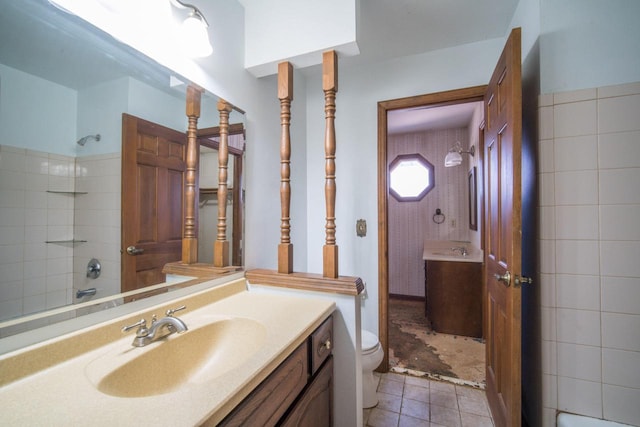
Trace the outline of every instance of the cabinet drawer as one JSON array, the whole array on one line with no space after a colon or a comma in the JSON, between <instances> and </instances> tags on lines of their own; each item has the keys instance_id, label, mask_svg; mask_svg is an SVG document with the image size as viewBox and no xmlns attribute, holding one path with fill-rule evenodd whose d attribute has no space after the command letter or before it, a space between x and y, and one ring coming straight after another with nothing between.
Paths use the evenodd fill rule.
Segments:
<instances>
[{"instance_id":1,"label":"cabinet drawer","mask_svg":"<svg viewBox=\"0 0 640 427\"><path fill-rule=\"evenodd\" d=\"M263 382L218 425L223 426L241 426L246 427L253 426L257 427L274 426L287 410L307 384L308 378L308 345L306 340Z\"/></svg>"},{"instance_id":2,"label":"cabinet drawer","mask_svg":"<svg viewBox=\"0 0 640 427\"><path fill-rule=\"evenodd\" d=\"M333 337L333 330L332 315L327 320L314 331L311 336L311 375L314 375L318 369L327 358L331 354L334 342Z\"/></svg>"}]
</instances>

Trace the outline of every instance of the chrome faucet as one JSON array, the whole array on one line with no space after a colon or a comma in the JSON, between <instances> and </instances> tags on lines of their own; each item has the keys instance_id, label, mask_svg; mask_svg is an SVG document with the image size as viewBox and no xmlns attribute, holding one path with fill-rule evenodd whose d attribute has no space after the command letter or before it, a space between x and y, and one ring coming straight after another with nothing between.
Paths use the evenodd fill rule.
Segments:
<instances>
[{"instance_id":1,"label":"chrome faucet","mask_svg":"<svg viewBox=\"0 0 640 427\"><path fill-rule=\"evenodd\" d=\"M145 346L156 340L163 338L174 333L182 333L188 330L187 325L180 319L173 316L175 312L186 308L186 306L182 306L174 309L167 310L166 316L157 321L155 313L152 317L151 325L148 329L144 318L134 324L122 327L122 332L125 333L132 329L137 327L136 336L132 342L132 346L139 347Z\"/></svg>"},{"instance_id":2,"label":"chrome faucet","mask_svg":"<svg viewBox=\"0 0 640 427\"><path fill-rule=\"evenodd\" d=\"M454 247L450 249L454 252L459 251L462 256L466 256L468 255L468 251L466 247L461 246L459 247Z\"/></svg>"}]
</instances>

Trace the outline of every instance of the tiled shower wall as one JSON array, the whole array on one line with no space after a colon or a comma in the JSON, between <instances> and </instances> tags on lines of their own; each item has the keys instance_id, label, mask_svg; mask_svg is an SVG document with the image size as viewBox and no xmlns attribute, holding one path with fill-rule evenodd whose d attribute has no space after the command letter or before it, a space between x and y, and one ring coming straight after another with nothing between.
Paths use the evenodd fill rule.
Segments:
<instances>
[{"instance_id":1,"label":"tiled shower wall","mask_svg":"<svg viewBox=\"0 0 640 427\"><path fill-rule=\"evenodd\" d=\"M544 426L555 426L555 411L559 410L636 425L640 424L640 83L544 95L539 98L540 135L539 148L539 187L541 312Z\"/></svg>"},{"instance_id":2,"label":"tiled shower wall","mask_svg":"<svg viewBox=\"0 0 640 427\"><path fill-rule=\"evenodd\" d=\"M75 289L98 287L97 298L114 289L119 292L120 263L119 258L120 224L120 154L73 159L75 158L1 145L0 150L0 321L57 307L74 302ZM99 279L90 282L86 277L86 265L93 256L102 262L103 272ZM51 241L75 239L88 241L80 243L45 243ZM71 192L87 192L87 194L57 193L51 191Z\"/></svg>"},{"instance_id":3,"label":"tiled shower wall","mask_svg":"<svg viewBox=\"0 0 640 427\"><path fill-rule=\"evenodd\" d=\"M462 166L448 168L444 168L444 159L450 147L458 140L463 147L467 147L469 138L467 127L457 129L437 130L408 134L390 135L388 141L388 162L392 162L397 155L419 153L435 167L435 186L420 202L398 202L393 196L389 196L389 292L393 294L417 296L424 296L424 263L422 259L424 240L469 240L468 199L467 181L469 165L468 156L464 154ZM436 224L432 219L438 207L447 218L442 224Z\"/></svg>"}]
</instances>

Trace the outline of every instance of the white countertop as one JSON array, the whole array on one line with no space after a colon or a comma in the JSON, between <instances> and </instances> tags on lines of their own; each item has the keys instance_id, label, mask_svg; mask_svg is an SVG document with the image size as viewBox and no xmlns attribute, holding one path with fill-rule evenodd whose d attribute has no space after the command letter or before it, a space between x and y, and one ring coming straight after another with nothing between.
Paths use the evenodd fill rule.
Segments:
<instances>
[{"instance_id":1,"label":"white countertop","mask_svg":"<svg viewBox=\"0 0 640 427\"><path fill-rule=\"evenodd\" d=\"M302 341L335 310L334 303L326 300L254 293L246 290L243 279L232 283L236 290L224 289L228 284L204 292L222 292L223 298L179 316L191 329L212 319L229 316L253 319L266 327L265 343L243 363L212 380L188 383L174 391L154 396L130 398L114 397L98 391L84 371L93 361L120 348L124 349L143 350L131 347L133 333L32 373L0 387L0 425L28 425L66 426L73 425L112 426L141 425L168 426L195 426L211 417L217 423L227 414L282 362ZM61 349L87 345L77 340L91 340L92 329L63 337L0 357L0 379L11 369L28 370L30 364L40 358L46 358L49 351L55 356ZM94 332L98 335L103 327L119 329L123 325L120 319L118 323L96 326ZM171 304L186 303L188 309L191 296ZM159 342L149 345L163 345Z\"/></svg>"},{"instance_id":2,"label":"white countertop","mask_svg":"<svg viewBox=\"0 0 640 427\"><path fill-rule=\"evenodd\" d=\"M447 241L425 240L423 248L423 260L432 261L472 262L479 263L483 263L483 251L473 245L469 242L451 241ZM468 255L462 255L460 250L453 250L453 248L464 248L466 249Z\"/></svg>"}]
</instances>

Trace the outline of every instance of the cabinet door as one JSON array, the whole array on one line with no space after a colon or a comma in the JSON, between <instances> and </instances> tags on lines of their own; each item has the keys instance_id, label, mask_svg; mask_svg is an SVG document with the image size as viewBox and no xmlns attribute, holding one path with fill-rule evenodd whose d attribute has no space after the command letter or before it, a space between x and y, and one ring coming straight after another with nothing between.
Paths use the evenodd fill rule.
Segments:
<instances>
[{"instance_id":1,"label":"cabinet door","mask_svg":"<svg viewBox=\"0 0 640 427\"><path fill-rule=\"evenodd\" d=\"M329 427L333 425L333 357L330 356L320 370L313 381L303 394L290 413L282 424L283 427Z\"/></svg>"},{"instance_id":2,"label":"cabinet door","mask_svg":"<svg viewBox=\"0 0 640 427\"><path fill-rule=\"evenodd\" d=\"M295 400L307 383L308 375L308 345L306 341L292 354L229 415L218 426L266 427L274 426Z\"/></svg>"}]
</instances>

